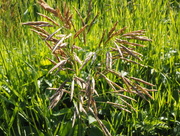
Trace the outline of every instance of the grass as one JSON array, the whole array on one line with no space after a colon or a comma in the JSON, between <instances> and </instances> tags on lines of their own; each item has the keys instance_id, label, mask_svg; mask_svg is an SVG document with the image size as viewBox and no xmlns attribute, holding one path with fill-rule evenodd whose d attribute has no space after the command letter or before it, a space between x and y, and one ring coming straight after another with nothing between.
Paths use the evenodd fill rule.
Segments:
<instances>
[{"instance_id":1,"label":"grass","mask_svg":"<svg viewBox=\"0 0 180 136\"><path fill-rule=\"evenodd\" d=\"M179 40L179 16L178 12L180 4L176 1L165 0L153 1L146 1L142 0L117 2L109 0L101 1L93 1L92 13L94 16L98 13L98 18L93 26L85 48L90 51L94 51L99 40L103 30L110 30L116 21L118 21L117 28L121 28L127 26L127 31L146 29L146 35L154 41L145 43L146 48L137 48L138 51L144 55L142 63L149 67L141 67L136 65L126 66L120 63L116 66L122 71L121 64L132 76L137 77L156 85L157 92L151 93L154 99L149 103L138 97L133 96L139 103L132 103L137 112L128 113L107 106L100 111L100 117L105 125L109 130L112 135L179 135L179 125L180 121L179 104L180 69ZM48 111L49 102L49 98L54 92L46 89L49 87L58 87L60 82L64 79L64 74L60 76L47 75L47 72L53 67L46 58L52 58L51 54L38 35L32 32L26 27L22 26L20 22L25 22L33 20L43 20L43 18L39 17L36 12L47 14L33 0L27 1L12 1L7 2L2 0L0 11L0 21L2 26L0 44L0 70L0 91L1 102L0 131L1 135L83 135L103 135L99 128L98 124L95 120L93 116L89 116L88 119L79 119L73 128L71 118L74 114L69 106L70 104L65 96L56 108L52 111ZM70 9L74 11L74 6L84 16L88 8L88 1L79 0L79 2L75 1L67 1L67 4L70 5ZM62 7L61 1L46 1L53 7L59 6ZM74 19L76 23L76 28L81 29L81 22L78 22L80 16L76 15ZM107 86L103 85L98 88L104 87L102 91L106 91ZM105 99L114 99L107 96ZM116 79L109 75L109 78Z\"/></svg>"}]
</instances>

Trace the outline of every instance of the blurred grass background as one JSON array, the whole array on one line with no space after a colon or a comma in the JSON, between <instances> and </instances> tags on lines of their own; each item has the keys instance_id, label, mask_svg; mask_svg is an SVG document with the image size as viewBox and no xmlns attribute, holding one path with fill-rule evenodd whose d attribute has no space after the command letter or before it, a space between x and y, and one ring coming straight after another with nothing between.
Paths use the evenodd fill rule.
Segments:
<instances>
[{"instance_id":1,"label":"blurred grass background","mask_svg":"<svg viewBox=\"0 0 180 136\"><path fill-rule=\"evenodd\" d=\"M156 85L158 92L151 93L155 100L151 100L150 105L146 102L142 101L135 105L139 112L130 114L122 111L113 112L109 111L109 118L105 119L107 125L110 128L112 135L180 135L180 104L179 100L180 82L180 38L179 34L180 28L180 17L179 12L180 8L180 4L178 0L160 0L156 1L148 0L98 0L100 1L92 0L92 8L94 16L98 13L100 14L93 27L95 31L91 31L92 36L87 44L90 50L97 44L96 41L100 38L99 33L106 29L111 28L116 21L119 21L117 29L127 26L129 31L144 29L147 31L146 35L154 41L146 43L146 47L142 49L138 49L144 56L144 64L149 67L143 68L134 65L131 69L133 76L141 78ZM0 135L59 135L63 136L70 135L76 135L77 127L71 128L71 122L70 118L71 112L68 108L60 111L58 115L49 112L47 108L49 104L49 90L45 89L58 81L58 76L56 80L52 75L45 76L51 67L51 63L47 59L51 54L40 38L26 27L21 25L22 22L41 20L37 13L38 12L45 14L47 13L39 7L36 0L0 0L0 23L1 27L0 32L1 36L0 41L0 101L1 105L0 114ZM73 12L75 6L82 14L87 11L89 1L81 0L65 0ZM85 128L82 133L91 135L95 132L99 135L103 134L94 128L87 128L85 123L81 125ZM63 0L47 0L48 4L53 7L62 7ZM72 17L76 22L78 16ZM77 27L80 26L80 22L77 22Z\"/></svg>"}]
</instances>

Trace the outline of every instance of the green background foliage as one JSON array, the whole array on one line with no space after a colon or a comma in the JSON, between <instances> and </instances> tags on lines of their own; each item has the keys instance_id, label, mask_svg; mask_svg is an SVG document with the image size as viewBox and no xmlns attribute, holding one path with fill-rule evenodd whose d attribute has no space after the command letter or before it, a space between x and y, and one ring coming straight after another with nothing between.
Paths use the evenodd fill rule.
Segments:
<instances>
[{"instance_id":1,"label":"green background foliage","mask_svg":"<svg viewBox=\"0 0 180 136\"><path fill-rule=\"evenodd\" d=\"M99 12L99 16L94 25L85 48L93 51L95 48L103 30L112 28L113 24L118 21L117 29L127 26L128 31L146 29L146 35L154 41L145 44L146 48L138 48L137 50L144 55L142 63L149 67L142 67L135 65L127 67L133 76L140 78L156 85L157 92L151 92L154 99L149 103L137 97L133 97L139 102L132 104L138 112L126 113L125 111L115 110L108 106L106 110L102 110L100 114L103 122L113 135L180 135L180 102L179 98L180 84L180 38L179 34L180 28L180 16L178 13L180 9L180 3L176 0L114 0L92 0L92 12L94 16ZM72 129L72 122L71 117L73 113L69 108L70 103L67 103L66 99L62 99L59 106L52 111L48 110L49 101L52 91L45 89L53 85L58 86L59 82L63 80L63 75L59 76L47 75L47 73L52 67L51 63L46 59L52 57L48 49L40 38L26 27L21 25L22 22L42 20L42 18L36 14L38 12L45 14L47 12L41 9L35 0L0 0L0 23L1 27L0 32L1 36L0 41L0 129L0 135L50 135L68 136L75 135L79 136L87 135L92 136L96 135L101 136L103 134L94 118L90 116L85 120L79 120L79 125L76 124ZM78 9L83 16L88 9L89 0L66 0L71 10L75 12L74 7ZM62 0L47 0L48 4L53 7L62 7ZM80 19L76 14L73 18L75 22ZM77 21L76 27L80 29L82 25Z\"/></svg>"}]
</instances>

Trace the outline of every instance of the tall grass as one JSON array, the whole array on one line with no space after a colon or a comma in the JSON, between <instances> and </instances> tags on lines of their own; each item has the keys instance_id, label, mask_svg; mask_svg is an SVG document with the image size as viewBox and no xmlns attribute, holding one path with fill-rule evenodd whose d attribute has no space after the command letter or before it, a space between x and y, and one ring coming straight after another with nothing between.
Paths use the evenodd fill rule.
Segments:
<instances>
[{"instance_id":1,"label":"tall grass","mask_svg":"<svg viewBox=\"0 0 180 136\"><path fill-rule=\"evenodd\" d=\"M86 48L93 51L100 37L99 33L113 26L116 21L119 22L116 28L120 28L127 26L129 31L142 29L146 29L146 35L152 39L152 42L146 43L146 47L142 49L138 48L136 49L144 55L143 63L149 67L142 67L135 65L127 68L133 76L141 78L156 85L158 91L151 94L155 98L148 103L137 97L138 103L133 103L133 105L138 111L130 114L123 111L112 109L102 110L100 116L106 126L110 131L112 135L179 135L180 129L179 95L180 77L180 62L179 29L180 23L178 11L180 6L178 1L162 0L157 1L145 0L118 1L108 0L98 1L92 0L93 5L92 10L92 15L100 14L92 27L94 31L90 31L91 36ZM10 1L1 1L0 16L1 31L0 46L1 47L0 54L0 100L1 104L0 115L0 134L3 135L89 135L103 135L93 117L89 116L89 127L81 119L79 122L80 126L71 127L71 119L72 113L68 106L70 105L64 98L61 105L51 112L48 109L49 102L48 98L53 92L45 89L53 85L58 86L63 77L56 77L56 79L51 75L46 75L52 64L47 61L47 57L51 57L50 53L38 36L31 32L23 26L21 26L21 22L26 22L32 20L37 20L41 19L36 12L44 13L45 11L41 10L35 1L20 1L12 0ZM79 1L66 1L71 10L78 9L83 16L88 9L88 5L89 1L77 0ZM62 1L49 1L46 2L53 7L59 6L62 7ZM79 16L75 16L74 20L79 20ZM76 23L80 30L81 24ZM121 65L116 67L121 67Z\"/></svg>"}]
</instances>

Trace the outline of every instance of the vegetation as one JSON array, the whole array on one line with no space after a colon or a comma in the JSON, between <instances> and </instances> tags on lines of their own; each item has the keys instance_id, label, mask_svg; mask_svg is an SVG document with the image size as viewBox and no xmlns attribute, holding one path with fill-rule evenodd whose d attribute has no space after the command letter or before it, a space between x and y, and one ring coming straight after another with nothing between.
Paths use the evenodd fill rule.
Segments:
<instances>
[{"instance_id":1,"label":"vegetation","mask_svg":"<svg viewBox=\"0 0 180 136\"><path fill-rule=\"evenodd\" d=\"M71 135L135 135L180 135L179 98L180 74L179 36L179 16L178 12L180 4L176 1L165 0L156 1L124 0L120 2L111 0L98 1L92 0L85 1L81 0L77 1L47 1L48 5L41 0L38 2L32 0L28 1L15 1L2 1L0 10L2 27L1 31L0 70L0 88L1 116L0 135L58 135L62 136ZM146 36L153 39L153 41L143 36L146 28ZM31 26L32 31L22 24ZM58 6L60 10L54 10ZM40 22L28 22L30 21L42 21ZM145 45L145 47L138 47Z\"/></svg>"}]
</instances>

